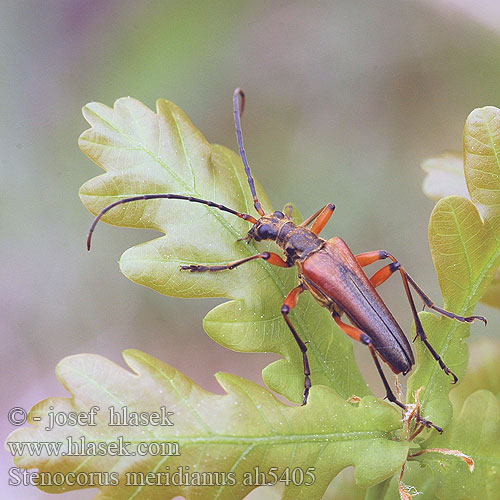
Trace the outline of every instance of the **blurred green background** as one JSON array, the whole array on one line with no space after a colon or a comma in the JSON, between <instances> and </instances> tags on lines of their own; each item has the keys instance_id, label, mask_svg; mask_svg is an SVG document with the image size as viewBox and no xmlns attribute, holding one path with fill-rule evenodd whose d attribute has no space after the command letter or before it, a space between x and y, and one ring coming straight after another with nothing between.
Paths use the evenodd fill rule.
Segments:
<instances>
[{"instance_id":1,"label":"blurred green background","mask_svg":"<svg viewBox=\"0 0 500 500\"><path fill-rule=\"evenodd\" d=\"M79 201L78 188L86 180L102 172L78 150L77 137L87 126L79 109L92 99L110 105L120 96L134 96L153 108L158 97L170 99L184 110L210 141L236 149L231 106L232 90L238 85L245 89L248 100L243 124L247 153L254 172L277 208L292 200L305 216L331 201L338 207L324 234L344 237L355 253L382 248L392 252L439 305L440 296L427 243L426 227L433 204L422 195L420 161L445 149L461 149L461 131L468 113L475 107L500 104L500 3L493 1L421 1L383 0L376 2L345 0L306 2L222 1L52 0L5 2L0 19L1 116L0 249L0 332L2 340L2 438L13 429L4 416L12 406L28 408L46 396L67 395L53 373L59 359L82 351L101 354L122 364L120 351L136 346L183 371L206 389L221 393L212 375L217 371L233 372L261 383L260 371L275 355L233 353L218 346L201 331L202 318L217 301L172 299L136 285L121 276L116 262L124 249L150 238L154 233L113 228L103 224L99 229L99 243L89 255L84 245L91 216ZM381 290L405 329L410 327L410 314L400 282L396 279ZM49 498L35 488L7 487L7 470L13 462L3 450L1 487L4 499ZM499 324L498 312L484 307L479 311L490 319L487 330L473 325L472 336L496 335ZM359 348L356 353L371 380L375 370ZM64 499L88 499L96 493L90 490L65 494ZM264 492L253 492L252 499L264 498ZM378 385L371 385L378 395L384 394Z\"/></svg>"}]
</instances>

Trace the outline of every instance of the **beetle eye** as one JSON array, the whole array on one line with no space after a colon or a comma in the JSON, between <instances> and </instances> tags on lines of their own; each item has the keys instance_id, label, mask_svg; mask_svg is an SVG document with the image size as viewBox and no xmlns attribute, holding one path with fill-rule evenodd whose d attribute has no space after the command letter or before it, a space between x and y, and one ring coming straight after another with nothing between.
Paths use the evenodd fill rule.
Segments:
<instances>
[{"instance_id":1,"label":"beetle eye","mask_svg":"<svg viewBox=\"0 0 500 500\"><path fill-rule=\"evenodd\" d=\"M261 239L271 239L275 238L276 234L273 227L267 224L263 224L265 225L260 226L257 231L258 235Z\"/></svg>"},{"instance_id":2,"label":"beetle eye","mask_svg":"<svg viewBox=\"0 0 500 500\"><path fill-rule=\"evenodd\" d=\"M283 213L279 211L276 211L272 214L276 217L280 219L283 219L284 218L284 214Z\"/></svg>"}]
</instances>

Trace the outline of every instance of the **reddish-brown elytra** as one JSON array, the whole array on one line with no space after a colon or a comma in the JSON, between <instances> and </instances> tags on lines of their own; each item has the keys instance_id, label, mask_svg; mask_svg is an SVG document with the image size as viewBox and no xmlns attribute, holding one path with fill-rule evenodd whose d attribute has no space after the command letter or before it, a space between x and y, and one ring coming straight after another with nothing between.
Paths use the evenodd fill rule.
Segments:
<instances>
[{"instance_id":1,"label":"reddish-brown elytra","mask_svg":"<svg viewBox=\"0 0 500 500\"><path fill-rule=\"evenodd\" d=\"M354 255L344 241L337 237L327 240L318 237L336 207L329 203L298 225L292 221L291 215L276 211L270 214L265 214L258 199L243 144L240 119L244 106L244 92L238 88L233 94L233 110L239 151L259 218L239 212L214 202L178 194L146 194L122 199L107 206L96 217L89 231L87 245L90 251L91 238L96 225L104 214L118 205L135 201L155 199L175 199L204 204L232 214L253 224L244 240L272 240L282 249L285 259L273 252L264 252L223 265L212 266L194 265L181 266L181 270L193 272L215 272L229 270L256 259L263 259L273 265L286 268L298 266L298 285L288 293L281 307L282 315L302 353L305 380L302 405L306 404L311 383L307 347L295 329L288 315L296 305L298 296L305 290L309 291L319 303L330 311L335 322L344 333L368 347L384 385L389 400L405 410L407 406L396 398L381 368L379 357L389 365L393 372L407 374L415 363L411 347L401 328L377 292L376 287L383 283L397 270L400 274L416 326L417 335L446 374L453 376L453 383L457 382L457 377L446 365L430 344L420 321L410 289L412 287L427 307L449 318L469 323L477 319L486 323L486 319L480 316L463 317L437 307L408 274L394 257L383 249ZM362 268L382 259L391 259L390 263L368 278ZM418 423L441 431L443 430L429 421L418 415ZM344 313L353 326L347 324L340 319ZM241 96L241 111L238 103Z\"/></svg>"}]
</instances>

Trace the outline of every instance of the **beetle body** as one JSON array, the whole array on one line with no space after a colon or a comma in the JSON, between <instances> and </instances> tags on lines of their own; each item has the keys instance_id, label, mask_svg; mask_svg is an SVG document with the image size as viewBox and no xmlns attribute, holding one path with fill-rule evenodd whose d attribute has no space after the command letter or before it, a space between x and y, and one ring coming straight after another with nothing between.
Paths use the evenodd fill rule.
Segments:
<instances>
[{"instance_id":1,"label":"beetle body","mask_svg":"<svg viewBox=\"0 0 500 500\"><path fill-rule=\"evenodd\" d=\"M296 226L290 217L280 212L275 212L271 215L263 215L250 230L247 237L257 240L272 240L283 249L287 264L297 266L299 283L314 296L318 303L329 310L335 316L340 317L344 313L355 326L369 337L375 349L383 360L388 364L394 373L409 373L415 361L408 339L363 270L345 242L340 237L324 240L305 227Z\"/></svg>"},{"instance_id":2,"label":"beetle body","mask_svg":"<svg viewBox=\"0 0 500 500\"><path fill-rule=\"evenodd\" d=\"M368 335L374 347L379 354L395 373L408 373L414 363L414 357L408 340L397 322L343 240L337 237L324 242L320 249L299 265L300 273L299 278L320 304L328 308L334 314L340 314L345 313L353 325Z\"/></svg>"},{"instance_id":3,"label":"beetle body","mask_svg":"<svg viewBox=\"0 0 500 500\"><path fill-rule=\"evenodd\" d=\"M469 323L477 319L486 322L485 318L478 316L463 317L437 307L408 274L394 257L383 249L354 255L343 240L337 237L327 240L318 237L336 207L330 203L298 225L293 222L290 214L277 211L266 215L258 199L243 145L240 118L244 105L244 94L240 89L236 89L233 96L233 108L239 151L259 218L239 212L215 202L180 194L145 194L122 199L107 206L96 216L89 232L87 244L89 250L93 232L97 223L106 212L121 204L143 200L158 199L182 200L206 205L234 215L252 224L244 241L272 240L282 249L284 258L273 252L264 252L223 265L208 266L196 264L181 266L181 270L193 272L214 272L230 270L256 259L263 259L273 265L285 268L298 266L298 285L290 291L284 300L281 310L282 315L302 353L304 376L303 404L306 404L311 383L307 346L295 329L289 315L297 303L298 296L304 291L310 292L319 304L330 311L335 322L344 333L368 347L385 387L388 399L404 409L408 407L395 397L382 369L378 358L384 360L395 373L408 374L415 362L411 347L401 328L377 292L376 287L383 283L395 272L399 272L411 309L416 328L417 335L446 374L453 376L453 383L458 380L428 341L417 312L410 288L416 292L427 307L449 318ZM362 267L387 258L392 261L368 278ZM421 426L433 427L442 433L440 428L420 416L417 411L416 419ZM344 323L341 318L345 313L351 324ZM241 96L241 112L238 104Z\"/></svg>"}]
</instances>

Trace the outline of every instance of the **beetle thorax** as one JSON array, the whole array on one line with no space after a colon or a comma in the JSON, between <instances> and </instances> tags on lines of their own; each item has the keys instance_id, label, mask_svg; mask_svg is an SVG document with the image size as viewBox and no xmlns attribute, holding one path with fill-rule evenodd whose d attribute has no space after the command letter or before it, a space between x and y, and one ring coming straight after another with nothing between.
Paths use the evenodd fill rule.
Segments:
<instances>
[{"instance_id":1,"label":"beetle thorax","mask_svg":"<svg viewBox=\"0 0 500 500\"><path fill-rule=\"evenodd\" d=\"M277 242L283 250L285 254L287 262L294 265L297 261L302 261L308 257L308 256L322 247L324 240L320 238L310 230L306 228L298 226L294 226L291 230L284 234L281 241Z\"/></svg>"}]
</instances>

